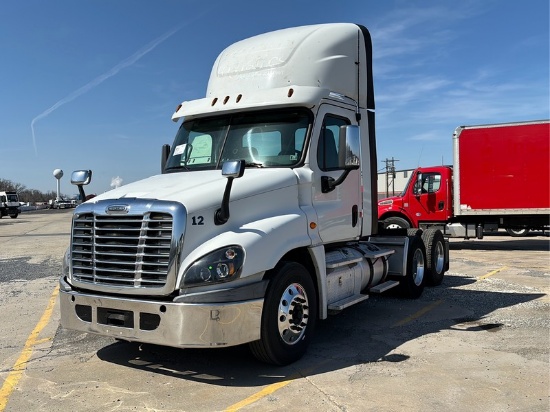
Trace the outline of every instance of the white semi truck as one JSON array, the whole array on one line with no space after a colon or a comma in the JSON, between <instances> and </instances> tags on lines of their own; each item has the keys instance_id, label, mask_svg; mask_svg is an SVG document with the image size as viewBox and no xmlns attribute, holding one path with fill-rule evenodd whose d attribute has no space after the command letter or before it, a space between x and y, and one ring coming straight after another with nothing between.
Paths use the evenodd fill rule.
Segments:
<instances>
[{"instance_id":1,"label":"white semi truck","mask_svg":"<svg viewBox=\"0 0 550 412\"><path fill-rule=\"evenodd\" d=\"M8 215L12 218L16 218L21 213L21 209L20 204L17 193L13 191L0 191L0 218Z\"/></svg>"},{"instance_id":2,"label":"white semi truck","mask_svg":"<svg viewBox=\"0 0 550 412\"><path fill-rule=\"evenodd\" d=\"M230 45L214 62L205 98L181 103L171 118L182 122L172 145L162 147L161 174L117 188L79 205L74 212L70 245L65 256L60 284L61 322L65 328L133 341L185 348L216 348L249 343L252 353L261 361L284 366L305 354L317 321L368 298L369 294L395 288L408 297L419 297L426 283L439 284L448 268L448 245L439 230L378 233L377 210L377 165L374 120L374 99L370 34L364 26L344 23L296 27L263 34ZM71 181L81 189L90 179L90 171L74 171Z\"/></svg>"}]
</instances>

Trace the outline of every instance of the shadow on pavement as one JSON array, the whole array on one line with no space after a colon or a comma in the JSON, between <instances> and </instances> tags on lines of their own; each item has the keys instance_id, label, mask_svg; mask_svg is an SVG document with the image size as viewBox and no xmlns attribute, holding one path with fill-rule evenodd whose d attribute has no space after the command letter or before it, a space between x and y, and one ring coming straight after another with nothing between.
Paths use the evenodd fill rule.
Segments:
<instances>
[{"instance_id":1,"label":"shadow on pavement","mask_svg":"<svg viewBox=\"0 0 550 412\"><path fill-rule=\"evenodd\" d=\"M449 243L450 250L487 250L534 251L550 251L550 239L534 238L524 238L520 239L510 238L491 237L480 240L466 240L453 242Z\"/></svg>"},{"instance_id":2,"label":"shadow on pavement","mask_svg":"<svg viewBox=\"0 0 550 412\"><path fill-rule=\"evenodd\" d=\"M484 318L495 310L534 300L545 295L538 293L508 293L461 289L475 279L456 276L447 276L441 286L427 289L419 300L407 300L394 297L372 296L369 300L318 323L314 339L305 356L296 363L283 367L275 367L258 362L253 358L246 345L231 348L211 349L178 349L145 344L118 342L107 345L98 350L97 355L101 360L131 368L152 372L186 380L224 386L247 387L261 386L346 368L357 365L379 362L400 362L410 359L408 355L393 352L400 346L421 336L447 329L461 330L467 333L498 333L503 325L485 322ZM434 306L429 316L423 316L408 322L402 322L426 306Z\"/></svg>"}]
</instances>

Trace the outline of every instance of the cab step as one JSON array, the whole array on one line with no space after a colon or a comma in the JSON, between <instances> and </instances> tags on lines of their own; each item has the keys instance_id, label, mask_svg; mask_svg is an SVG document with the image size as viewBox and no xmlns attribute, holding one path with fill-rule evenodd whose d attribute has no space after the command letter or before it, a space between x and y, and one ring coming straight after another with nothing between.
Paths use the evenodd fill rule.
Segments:
<instances>
[{"instance_id":1,"label":"cab step","mask_svg":"<svg viewBox=\"0 0 550 412\"><path fill-rule=\"evenodd\" d=\"M400 282L398 281L390 280L377 285L368 290L372 293L382 293L394 287L398 286Z\"/></svg>"},{"instance_id":2,"label":"cab step","mask_svg":"<svg viewBox=\"0 0 550 412\"><path fill-rule=\"evenodd\" d=\"M340 311L350 306L361 302L369 298L369 295L359 294L361 295L353 295L348 297L332 303L328 305L328 310L335 311Z\"/></svg>"}]
</instances>

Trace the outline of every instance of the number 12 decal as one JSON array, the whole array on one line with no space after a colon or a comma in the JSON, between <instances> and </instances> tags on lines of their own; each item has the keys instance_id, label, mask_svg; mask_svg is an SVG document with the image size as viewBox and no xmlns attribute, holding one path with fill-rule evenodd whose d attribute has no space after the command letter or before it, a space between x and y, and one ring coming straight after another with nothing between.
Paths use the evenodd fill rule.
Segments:
<instances>
[{"instance_id":1,"label":"number 12 decal","mask_svg":"<svg viewBox=\"0 0 550 412\"><path fill-rule=\"evenodd\" d=\"M202 216L193 216L192 219L192 225L204 225L204 217Z\"/></svg>"}]
</instances>

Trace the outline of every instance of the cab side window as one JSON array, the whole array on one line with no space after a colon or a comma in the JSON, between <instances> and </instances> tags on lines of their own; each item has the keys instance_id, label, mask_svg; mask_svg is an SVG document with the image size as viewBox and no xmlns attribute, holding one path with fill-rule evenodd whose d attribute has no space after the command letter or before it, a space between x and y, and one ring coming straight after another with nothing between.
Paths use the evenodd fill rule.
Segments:
<instances>
[{"instance_id":1,"label":"cab side window","mask_svg":"<svg viewBox=\"0 0 550 412\"><path fill-rule=\"evenodd\" d=\"M319 138L319 141L317 153L317 161L320 168L323 171L338 170L338 161L340 148L343 146L339 140L339 133L340 127L351 123L346 119L330 116L326 116L323 124Z\"/></svg>"},{"instance_id":2,"label":"cab side window","mask_svg":"<svg viewBox=\"0 0 550 412\"><path fill-rule=\"evenodd\" d=\"M441 174L437 173L425 173L422 178L422 182L421 193L424 194L428 194L437 192L440 188L441 184ZM417 187L417 183L415 183L415 193L418 193Z\"/></svg>"}]
</instances>

